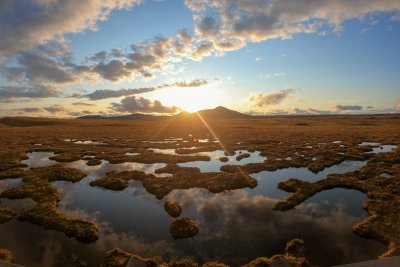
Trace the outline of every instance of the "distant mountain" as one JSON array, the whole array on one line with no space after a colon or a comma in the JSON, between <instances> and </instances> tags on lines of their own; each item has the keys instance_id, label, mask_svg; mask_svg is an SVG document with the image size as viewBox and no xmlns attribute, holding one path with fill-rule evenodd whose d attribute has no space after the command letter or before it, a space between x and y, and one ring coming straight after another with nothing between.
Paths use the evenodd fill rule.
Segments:
<instances>
[{"instance_id":1,"label":"distant mountain","mask_svg":"<svg viewBox=\"0 0 400 267\"><path fill-rule=\"evenodd\" d=\"M229 109L222 106L219 106L213 109L207 109L199 111L198 112L203 118L212 119L247 119L253 117L249 115L248 115L235 111Z\"/></svg>"},{"instance_id":2,"label":"distant mountain","mask_svg":"<svg viewBox=\"0 0 400 267\"><path fill-rule=\"evenodd\" d=\"M145 114L137 113L127 115L115 116L107 116L107 117L99 115L90 115L78 117L77 119L103 120L163 120L168 118L181 119L191 119L198 118L196 113L191 113L185 111L173 116L162 116ZM201 116L206 119L245 119L252 118L252 116L243 114L239 112L231 110L221 106L213 109L208 109L197 111Z\"/></svg>"},{"instance_id":3,"label":"distant mountain","mask_svg":"<svg viewBox=\"0 0 400 267\"><path fill-rule=\"evenodd\" d=\"M43 126L48 125L53 125L62 123L62 119L58 119L39 117L31 117L17 116L15 117L4 117L0 119L0 124L7 126L18 127Z\"/></svg>"},{"instance_id":4,"label":"distant mountain","mask_svg":"<svg viewBox=\"0 0 400 267\"><path fill-rule=\"evenodd\" d=\"M202 118L207 119L248 119L253 117L249 115L248 115L219 106L213 109L207 109L192 113L186 112L184 111L174 116L178 118L179 119L198 119L198 113Z\"/></svg>"},{"instance_id":5,"label":"distant mountain","mask_svg":"<svg viewBox=\"0 0 400 267\"><path fill-rule=\"evenodd\" d=\"M108 116L94 115L90 115L78 117L75 119L81 119L100 120L161 120L171 117L169 116L162 116L143 114L139 113L135 113L133 114L117 116Z\"/></svg>"}]
</instances>

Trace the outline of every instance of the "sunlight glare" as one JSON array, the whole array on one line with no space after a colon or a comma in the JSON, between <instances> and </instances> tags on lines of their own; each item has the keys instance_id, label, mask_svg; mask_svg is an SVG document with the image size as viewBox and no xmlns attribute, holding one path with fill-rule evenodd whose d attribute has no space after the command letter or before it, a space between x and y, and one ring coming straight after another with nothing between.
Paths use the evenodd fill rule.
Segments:
<instances>
[{"instance_id":1,"label":"sunlight glare","mask_svg":"<svg viewBox=\"0 0 400 267\"><path fill-rule=\"evenodd\" d=\"M157 92L156 98L160 100L164 105L169 106L176 106L184 110L189 112L193 112L204 109L213 108L219 105L222 101L219 90L215 88L205 87L197 88L173 88L166 90Z\"/></svg>"}]
</instances>

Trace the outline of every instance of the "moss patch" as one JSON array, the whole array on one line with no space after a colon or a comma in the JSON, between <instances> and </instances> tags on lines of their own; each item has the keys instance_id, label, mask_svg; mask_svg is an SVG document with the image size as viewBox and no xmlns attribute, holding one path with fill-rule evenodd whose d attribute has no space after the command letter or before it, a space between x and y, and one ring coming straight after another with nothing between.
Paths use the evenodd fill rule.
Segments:
<instances>
[{"instance_id":1,"label":"moss patch","mask_svg":"<svg viewBox=\"0 0 400 267\"><path fill-rule=\"evenodd\" d=\"M17 214L13 211L9 209L0 208L0 223L4 223L9 221L15 217L16 215Z\"/></svg>"},{"instance_id":2,"label":"moss patch","mask_svg":"<svg viewBox=\"0 0 400 267\"><path fill-rule=\"evenodd\" d=\"M125 267L128 263L132 255L118 248L115 249L110 251L106 253L106 263L102 266L107 267Z\"/></svg>"},{"instance_id":3,"label":"moss patch","mask_svg":"<svg viewBox=\"0 0 400 267\"><path fill-rule=\"evenodd\" d=\"M13 262L14 258L14 256L12 252L6 249L2 248L0 248L0 260L2 260L8 262Z\"/></svg>"},{"instance_id":4,"label":"moss patch","mask_svg":"<svg viewBox=\"0 0 400 267\"><path fill-rule=\"evenodd\" d=\"M90 183L91 186L96 186L118 191L127 188L129 180L136 180L141 181L145 189L150 193L161 199L175 189L204 188L213 193L219 193L228 190L240 189L247 187L253 188L257 185L257 181L239 169L235 168L236 172L232 173L217 172L203 173L197 168L191 168L181 167L175 164L170 164L163 168L156 170L157 173L169 173L173 176L159 177L139 171L114 172L109 172L103 177Z\"/></svg>"},{"instance_id":5,"label":"moss patch","mask_svg":"<svg viewBox=\"0 0 400 267\"><path fill-rule=\"evenodd\" d=\"M94 181L90 182L90 185L93 186L101 187L107 189L116 191L120 191L128 187L130 179L131 180L136 180L143 181L147 179L153 179L157 178L153 175L144 173L145 172L139 171L128 171L122 172L112 171L110 172L109 172L103 177Z\"/></svg>"},{"instance_id":6,"label":"moss patch","mask_svg":"<svg viewBox=\"0 0 400 267\"><path fill-rule=\"evenodd\" d=\"M178 202L174 201L171 201L169 200L164 203L164 208L167 213L172 217L179 217L182 211L182 209Z\"/></svg>"},{"instance_id":7,"label":"moss patch","mask_svg":"<svg viewBox=\"0 0 400 267\"><path fill-rule=\"evenodd\" d=\"M120 249L115 249L106 253L106 264L102 266L111 267L123 267L127 266L129 259L133 259L139 262L138 266L159 267L200 267L198 266L207 267L227 267L230 266L220 262L208 262L200 265L190 258L180 258L172 259L168 262L164 262L161 257L146 258L135 254L126 252ZM254 260L249 263L242 266L243 267L283 267L287 266L294 267L307 267L311 266L305 258L301 255L297 255L291 254L291 251L286 251L286 253L275 255L269 258L265 257L261 257ZM288 242L287 248L288 247L296 246L296 251L304 251L303 247L299 248L305 244L301 239L297 239Z\"/></svg>"},{"instance_id":8,"label":"moss patch","mask_svg":"<svg viewBox=\"0 0 400 267\"><path fill-rule=\"evenodd\" d=\"M193 237L199 232L199 224L194 220L190 218L186 217L181 217L174 219L171 223L170 228L170 232L173 238L176 239L183 239Z\"/></svg>"}]
</instances>

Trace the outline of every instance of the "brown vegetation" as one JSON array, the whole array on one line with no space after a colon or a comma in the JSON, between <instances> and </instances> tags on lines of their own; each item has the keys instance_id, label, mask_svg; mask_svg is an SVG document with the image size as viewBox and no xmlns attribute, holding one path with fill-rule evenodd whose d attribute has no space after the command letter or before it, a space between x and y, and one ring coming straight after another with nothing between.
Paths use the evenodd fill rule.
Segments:
<instances>
[{"instance_id":1,"label":"brown vegetation","mask_svg":"<svg viewBox=\"0 0 400 267\"><path fill-rule=\"evenodd\" d=\"M176 239L183 239L193 237L199 232L199 224L194 220L190 218L186 217L179 217L174 219L171 223L170 228L170 232L173 238Z\"/></svg>"},{"instance_id":2,"label":"brown vegetation","mask_svg":"<svg viewBox=\"0 0 400 267\"><path fill-rule=\"evenodd\" d=\"M0 223L3 223L9 221L15 217L16 213L13 211L9 209L6 209L0 208Z\"/></svg>"},{"instance_id":3,"label":"brown vegetation","mask_svg":"<svg viewBox=\"0 0 400 267\"><path fill-rule=\"evenodd\" d=\"M180 216L182 209L178 202L174 201L171 201L169 200L164 203L164 208L165 210L170 216L175 218Z\"/></svg>"},{"instance_id":4,"label":"brown vegetation","mask_svg":"<svg viewBox=\"0 0 400 267\"><path fill-rule=\"evenodd\" d=\"M155 257L147 258L131 253L129 253L117 248L106 253L106 262L105 267L125 267L131 259L138 261L138 266L159 267L228 267L230 266L219 262L208 262L200 265L191 259L185 258L172 259L170 262L163 262L162 257ZM288 242L286 250L284 254L278 254L269 258L263 257L258 258L249 263L242 266L243 267L257 267L280 266L303 267L311 266L301 253L298 251L304 251L304 242L300 239L295 239ZM296 247L295 254L292 254L293 250L291 249L292 245Z\"/></svg>"},{"instance_id":5,"label":"brown vegetation","mask_svg":"<svg viewBox=\"0 0 400 267\"><path fill-rule=\"evenodd\" d=\"M11 251L10 251L6 249L0 248L0 260L8 262L12 262L14 260L14 256Z\"/></svg>"}]
</instances>

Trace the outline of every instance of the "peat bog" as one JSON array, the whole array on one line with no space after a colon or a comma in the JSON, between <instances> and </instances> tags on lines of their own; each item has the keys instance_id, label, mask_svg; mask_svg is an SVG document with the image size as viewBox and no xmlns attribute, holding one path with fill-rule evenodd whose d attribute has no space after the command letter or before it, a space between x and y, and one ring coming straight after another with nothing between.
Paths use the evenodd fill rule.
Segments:
<instances>
[{"instance_id":1,"label":"peat bog","mask_svg":"<svg viewBox=\"0 0 400 267\"><path fill-rule=\"evenodd\" d=\"M7 119L0 132L0 258L27 266L134 266L138 262L153 266L265 266L282 263L292 266L325 266L355 262L400 254L400 149L400 116L383 114L379 119L370 116L280 117L229 120L225 119L208 120L206 125L198 119L146 121L80 120L56 120L37 125L27 119Z\"/></svg>"}]
</instances>

